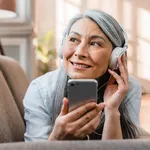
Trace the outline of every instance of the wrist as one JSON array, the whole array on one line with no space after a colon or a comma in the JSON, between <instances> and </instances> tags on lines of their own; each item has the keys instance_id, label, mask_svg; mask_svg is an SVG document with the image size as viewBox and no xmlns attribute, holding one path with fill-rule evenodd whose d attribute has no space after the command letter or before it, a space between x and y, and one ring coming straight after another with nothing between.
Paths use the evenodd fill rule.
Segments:
<instances>
[{"instance_id":1,"label":"wrist","mask_svg":"<svg viewBox=\"0 0 150 150\"><path fill-rule=\"evenodd\" d=\"M114 118L115 117L119 117L120 119L120 113L118 109L109 109L105 108L104 112L105 110L105 115L106 119L108 117Z\"/></svg>"}]
</instances>

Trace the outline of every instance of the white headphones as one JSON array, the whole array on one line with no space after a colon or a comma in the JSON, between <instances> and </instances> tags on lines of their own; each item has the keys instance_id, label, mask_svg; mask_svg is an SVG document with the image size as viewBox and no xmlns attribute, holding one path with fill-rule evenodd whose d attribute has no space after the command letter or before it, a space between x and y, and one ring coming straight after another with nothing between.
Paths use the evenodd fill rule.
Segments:
<instances>
[{"instance_id":1,"label":"white headphones","mask_svg":"<svg viewBox=\"0 0 150 150\"><path fill-rule=\"evenodd\" d=\"M128 44L128 38L126 33L123 27L120 25L120 26L122 30L122 32L124 36L125 42L123 46L124 47L118 47L114 48L111 54L109 64L109 68L113 70L116 69L118 69L118 65L117 60L118 62L118 57L120 57L125 53L127 52Z\"/></svg>"},{"instance_id":2,"label":"white headphones","mask_svg":"<svg viewBox=\"0 0 150 150\"><path fill-rule=\"evenodd\" d=\"M127 35L123 27L120 25L120 26L122 30L122 32L124 36L125 42L123 46L124 47L118 47L114 48L111 54L109 62L109 68L113 70L116 69L118 69L118 65L117 60L118 62L118 57L120 57L125 53L126 53L128 46L128 40ZM62 48L63 40L60 49L59 47L58 56L62 59L63 58L62 53Z\"/></svg>"}]
</instances>

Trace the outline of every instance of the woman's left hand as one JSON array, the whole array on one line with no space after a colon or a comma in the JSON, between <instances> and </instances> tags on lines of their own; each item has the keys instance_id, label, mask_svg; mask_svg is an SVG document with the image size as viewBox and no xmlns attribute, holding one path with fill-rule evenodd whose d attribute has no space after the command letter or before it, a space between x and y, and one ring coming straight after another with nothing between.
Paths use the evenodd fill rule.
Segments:
<instances>
[{"instance_id":1,"label":"woman's left hand","mask_svg":"<svg viewBox=\"0 0 150 150\"><path fill-rule=\"evenodd\" d=\"M109 72L111 76L111 78L108 84L107 85L107 86L104 93L104 103L106 104L105 109L106 110L110 111L117 110L118 110L120 105L128 91L129 87L128 77L128 73L126 61L126 57L124 53L121 58L120 56L118 59L118 66L120 71L120 75L118 75L115 71L108 69ZM118 83L116 84L115 85L115 80Z\"/></svg>"}]
</instances>

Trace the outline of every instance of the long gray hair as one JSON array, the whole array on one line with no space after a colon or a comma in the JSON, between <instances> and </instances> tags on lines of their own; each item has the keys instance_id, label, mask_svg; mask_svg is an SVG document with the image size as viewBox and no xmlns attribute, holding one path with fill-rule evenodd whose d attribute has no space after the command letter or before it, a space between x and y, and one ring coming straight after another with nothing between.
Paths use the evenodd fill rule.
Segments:
<instances>
[{"instance_id":1,"label":"long gray hair","mask_svg":"<svg viewBox=\"0 0 150 150\"><path fill-rule=\"evenodd\" d=\"M87 10L85 13L81 14L78 15L71 19L63 34L63 38L62 40L63 42L68 35L73 24L80 19L85 18L85 17L90 19L96 23L108 38L111 42L113 46L113 48L117 47L121 47L124 45L125 41L124 35L122 29L116 20L111 16L104 12L95 10ZM60 75L58 79L56 84L57 86L54 93L53 94L54 100L53 115L54 113L53 120L53 126L55 121L55 120L59 114L61 109L62 104L62 100L64 96L64 91L66 86L67 80L67 75L63 65L62 65L60 69ZM124 104L122 103L119 109L121 116L120 120L121 120L122 133L124 138L136 138L138 132L136 128L130 119L126 108ZM101 130L100 133L102 133L105 120L105 116L103 114L100 125L99 130ZM62 55L61 49L60 50L60 54L58 55Z\"/></svg>"}]
</instances>

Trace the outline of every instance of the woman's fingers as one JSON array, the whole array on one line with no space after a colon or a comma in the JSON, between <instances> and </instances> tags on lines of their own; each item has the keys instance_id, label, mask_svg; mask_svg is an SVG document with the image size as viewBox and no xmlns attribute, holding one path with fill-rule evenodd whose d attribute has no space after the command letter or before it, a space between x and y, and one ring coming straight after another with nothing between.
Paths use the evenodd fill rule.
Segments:
<instances>
[{"instance_id":1,"label":"woman's fingers","mask_svg":"<svg viewBox=\"0 0 150 150\"><path fill-rule=\"evenodd\" d=\"M103 110L105 106L105 103L99 103L98 106L99 111Z\"/></svg>"},{"instance_id":2,"label":"woman's fingers","mask_svg":"<svg viewBox=\"0 0 150 150\"><path fill-rule=\"evenodd\" d=\"M86 124L84 125L86 126L84 126L78 130L76 131L75 136L76 137L84 138L88 135L94 131L95 131L98 126L100 122L101 112L103 111L100 111L93 119Z\"/></svg>"},{"instance_id":3,"label":"woman's fingers","mask_svg":"<svg viewBox=\"0 0 150 150\"><path fill-rule=\"evenodd\" d=\"M87 103L70 112L66 115L66 119L67 118L69 119L66 121L71 121L71 122L76 120L83 116L84 114L93 109L97 107L96 103L94 102L89 102L91 103Z\"/></svg>"},{"instance_id":4,"label":"woman's fingers","mask_svg":"<svg viewBox=\"0 0 150 150\"><path fill-rule=\"evenodd\" d=\"M68 100L69 99L65 98L64 97L63 102L61 110L60 115L66 115L67 114L69 109L68 108Z\"/></svg>"},{"instance_id":5,"label":"woman's fingers","mask_svg":"<svg viewBox=\"0 0 150 150\"><path fill-rule=\"evenodd\" d=\"M124 53L123 56L122 55L121 60L126 71L128 72L127 65L127 58Z\"/></svg>"},{"instance_id":6,"label":"woman's fingers","mask_svg":"<svg viewBox=\"0 0 150 150\"><path fill-rule=\"evenodd\" d=\"M108 69L108 71L115 79L120 86L124 86L124 83L122 79L115 71Z\"/></svg>"},{"instance_id":7,"label":"woman's fingers","mask_svg":"<svg viewBox=\"0 0 150 150\"><path fill-rule=\"evenodd\" d=\"M90 111L80 118L74 122L73 123L74 127L77 127L74 129L78 129L84 126L99 114L99 112L100 112L104 109L105 105L104 103L99 103L101 104L98 104L96 108Z\"/></svg>"},{"instance_id":8,"label":"woman's fingers","mask_svg":"<svg viewBox=\"0 0 150 150\"><path fill-rule=\"evenodd\" d=\"M55 122L55 137L58 136L62 139L65 137L67 139L68 137L77 138L81 138L81 136L75 136L76 132L77 131L85 126L92 120L94 119L92 118L97 118L98 115L100 118L99 114L105 106L105 104L103 103L97 104L92 102L80 107L73 111L68 113L68 99L64 98L63 101L63 103L60 115L58 117ZM76 116L77 111L80 114ZM56 129L61 128L58 130ZM75 118L75 121L72 121L74 120ZM92 126L88 127L91 128L91 127ZM92 130L90 129L89 129L90 131ZM72 119L73 117L73 120Z\"/></svg>"},{"instance_id":9,"label":"woman's fingers","mask_svg":"<svg viewBox=\"0 0 150 150\"><path fill-rule=\"evenodd\" d=\"M121 75L124 79L125 76L127 79L128 71L127 73L127 68L124 66L126 66L125 61L125 57L124 59L125 55L123 53L123 56L118 58L118 64Z\"/></svg>"},{"instance_id":10,"label":"woman's fingers","mask_svg":"<svg viewBox=\"0 0 150 150\"><path fill-rule=\"evenodd\" d=\"M128 89L128 73L126 65L126 61L125 54L123 54L122 59L120 57L118 60L119 69L121 74L121 76L123 80L123 81L125 84L125 88Z\"/></svg>"}]
</instances>

